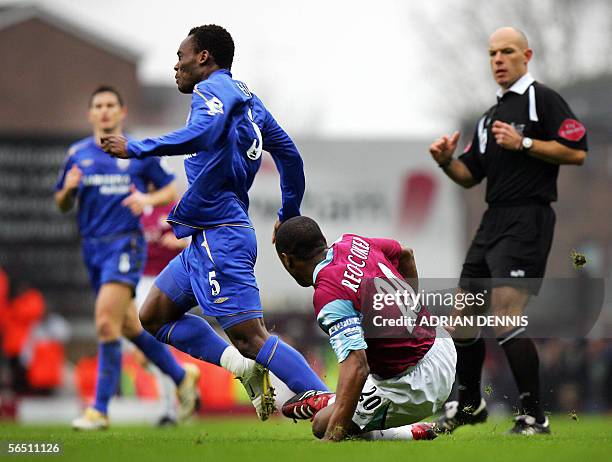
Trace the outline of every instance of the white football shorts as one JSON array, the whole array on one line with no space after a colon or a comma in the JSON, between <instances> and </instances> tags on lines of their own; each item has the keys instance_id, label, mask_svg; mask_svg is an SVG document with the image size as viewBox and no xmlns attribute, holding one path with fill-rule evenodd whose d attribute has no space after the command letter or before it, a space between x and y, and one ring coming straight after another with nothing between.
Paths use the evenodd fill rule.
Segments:
<instances>
[{"instance_id":1,"label":"white football shorts","mask_svg":"<svg viewBox=\"0 0 612 462\"><path fill-rule=\"evenodd\" d=\"M416 365L409 368L402 374L388 379L382 379L370 374L367 379L354 415L352 420L364 431L378 430L412 424L432 415L442 408L450 393L455 379L457 355L453 341L449 334L443 329L438 329L436 340L428 352Z\"/></svg>"}]
</instances>

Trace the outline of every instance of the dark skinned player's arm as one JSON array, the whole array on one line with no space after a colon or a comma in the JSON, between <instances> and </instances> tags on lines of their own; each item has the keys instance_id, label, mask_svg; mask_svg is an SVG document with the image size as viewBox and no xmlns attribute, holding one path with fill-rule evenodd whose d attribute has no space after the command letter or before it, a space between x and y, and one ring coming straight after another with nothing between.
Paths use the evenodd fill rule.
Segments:
<instances>
[{"instance_id":1,"label":"dark skinned player's arm","mask_svg":"<svg viewBox=\"0 0 612 462\"><path fill-rule=\"evenodd\" d=\"M419 284L418 283L418 274L415 260L413 250L409 248L402 247L399 259L399 263L397 268L399 272L408 282L411 286L415 292L418 291Z\"/></svg>"},{"instance_id":2,"label":"dark skinned player's arm","mask_svg":"<svg viewBox=\"0 0 612 462\"><path fill-rule=\"evenodd\" d=\"M369 367L367 361L365 350L352 350L343 362L341 362L339 368L339 377L336 392L336 400L334 404L334 409L328 423L326 432L323 440L334 441L339 441L346 437L349 429L352 424L352 419L361 393L369 372Z\"/></svg>"}]
</instances>

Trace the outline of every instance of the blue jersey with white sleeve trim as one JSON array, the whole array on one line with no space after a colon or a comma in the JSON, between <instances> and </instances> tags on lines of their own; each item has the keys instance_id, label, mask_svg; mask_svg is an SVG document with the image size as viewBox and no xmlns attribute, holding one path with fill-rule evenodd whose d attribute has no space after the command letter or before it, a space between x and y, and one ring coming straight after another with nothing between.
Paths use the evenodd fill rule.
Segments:
<instances>
[{"instance_id":1,"label":"blue jersey with white sleeve trim","mask_svg":"<svg viewBox=\"0 0 612 462\"><path fill-rule=\"evenodd\" d=\"M189 118L185 127L164 136L128 142L128 153L130 157L142 158L151 156L186 155L184 163L188 182L188 189L170 215L168 221L172 224L177 237L185 237L199 230L221 225L232 225L251 226L248 211L249 202L248 191L260 166L262 150L266 149L272 156L281 176L282 205L278 215L281 221L300 214L300 206L304 191L303 163L299 153L293 142L255 95L251 93L245 84L233 79L229 70L222 69L216 71L194 87Z\"/></svg>"},{"instance_id":2,"label":"blue jersey with white sleeve trim","mask_svg":"<svg viewBox=\"0 0 612 462\"><path fill-rule=\"evenodd\" d=\"M63 188L66 174L76 164L83 174L81 181L76 192L78 203L77 219L80 235L85 238L94 238L140 230L140 217L133 215L129 208L122 205L122 201L129 196L131 184L142 192L146 192L150 182L158 189L168 185L175 177L163 166L158 159L116 159L109 156L97 145L93 137L89 137L75 143L70 147L55 187L57 192Z\"/></svg>"}]
</instances>

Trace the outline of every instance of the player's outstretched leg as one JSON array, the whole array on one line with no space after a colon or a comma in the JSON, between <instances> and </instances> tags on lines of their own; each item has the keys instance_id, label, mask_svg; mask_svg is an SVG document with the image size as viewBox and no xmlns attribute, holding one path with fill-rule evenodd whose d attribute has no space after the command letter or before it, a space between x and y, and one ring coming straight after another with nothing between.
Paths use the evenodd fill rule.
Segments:
<instances>
[{"instance_id":1,"label":"player's outstretched leg","mask_svg":"<svg viewBox=\"0 0 612 462\"><path fill-rule=\"evenodd\" d=\"M86 409L82 416L72 421L72 428L79 430L99 430L107 428L109 424L108 415L108 405L118 386L121 372L121 348L120 339L121 329L127 307L131 298L131 288L125 285L116 283L102 284L96 299L95 316L97 334L99 342L98 372L94 405Z\"/></svg>"},{"instance_id":2,"label":"player's outstretched leg","mask_svg":"<svg viewBox=\"0 0 612 462\"><path fill-rule=\"evenodd\" d=\"M157 335L160 340L172 345L198 359L223 367L237 377L245 387L260 419L265 420L275 411L274 396L270 383L270 379L266 370L254 361L243 357L237 349L229 344L219 336L205 320L195 315L186 314L173 323L166 324L158 331Z\"/></svg>"},{"instance_id":3,"label":"player's outstretched leg","mask_svg":"<svg viewBox=\"0 0 612 462\"><path fill-rule=\"evenodd\" d=\"M431 440L437 438L436 425L437 424L425 422L420 422L412 424L381 430L375 430L368 432L361 433L358 437L367 440L404 440L408 441L415 440Z\"/></svg>"},{"instance_id":4,"label":"player's outstretched leg","mask_svg":"<svg viewBox=\"0 0 612 462\"><path fill-rule=\"evenodd\" d=\"M143 327L160 341L171 345L197 359L221 366L239 378L249 393L255 407L258 416L261 420L265 420L275 411L273 392L267 372L253 360L243 357L235 347L231 346L215 332L208 322L197 316L189 314L183 314L193 306L194 301L185 299L184 303L180 305L181 297L177 295L177 302L173 300L155 285L151 290L140 312L140 317ZM162 272L162 283L167 291L171 293L182 293L178 288L170 285L175 279L165 278Z\"/></svg>"},{"instance_id":5,"label":"player's outstretched leg","mask_svg":"<svg viewBox=\"0 0 612 462\"><path fill-rule=\"evenodd\" d=\"M352 421L346 435L348 436L366 440L403 440L407 441L418 440L431 440L437 438L436 425L433 423L421 422L385 429L373 430L364 432ZM334 408L334 404L329 404L318 412L313 419L312 431L315 436L320 439L324 437L327 431L329 420L332 414Z\"/></svg>"},{"instance_id":6,"label":"player's outstretched leg","mask_svg":"<svg viewBox=\"0 0 612 462\"><path fill-rule=\"evenodd\" d=\"M327 387L310 367L302 355L296 350L281 340L278 336L269 334L266 329L262 318L258 317L245 320L237 324L228 326L220 319L221 324L230 339L243 356L254 359L259 364L271 371L295 393L311 390L329 391Z\"/></svg>"}]
</instances>

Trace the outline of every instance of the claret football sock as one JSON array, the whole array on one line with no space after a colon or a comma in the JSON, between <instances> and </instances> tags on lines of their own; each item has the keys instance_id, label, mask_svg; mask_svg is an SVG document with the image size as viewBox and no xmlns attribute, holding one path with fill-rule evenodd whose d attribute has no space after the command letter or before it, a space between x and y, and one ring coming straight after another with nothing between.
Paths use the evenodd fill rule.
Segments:
<instances>
[{"instance_id":1,"label":"claret football sock","mask_svg":"<svg viewBox=\"0 0 612 462\"><path fill-rule=\"evenodd\" d=\"M271 371L295 393L312 390L328 391L328 388L310 367L304 358L300 353L284 342L277 336L272 335L268 338L257 355L256 362L267 368Z\"/></svg>"},{"instance_id":2,"label":"claret football sock","mask_svg":"<svg viewBox=\"0 0 612 462\"><path fill-rule=\"evenodd\" d=\"M537 423L545 423L545 417L539 395L540 391L539 374L539 358L535 344L532 339L521 335L526 329L518 327L498 338L498 343L503 349L505 353L519 391L521 408L520 413L534 417Z\"/></svg>"},{"instance_id":3,"label":"claret football sock","mask_svg":"<svg viewBox=\"0 0 612 462\"><path fill-rule=\"evenodd\" d=\"M486 351L484 340L479 336L477 339L459 340L454 341L457 353L457 376L458 398L460 410L465 409L467 413L468 411L477 409L481 401L481 375Z\"/></svg>"},{"instance_id":4,"label":"claret football sock","mask_svg":"<svg viewBox=\"0 0 612 462\"><path fill-rule=\"evenodd\" d=\"M156 334L156 338L161 342L169 344L197 359L220 366L220 359L224 351L229 345L226 341L217 334L207 321L197 316L189 314L185 314L179 320L163 325Z\"/></svg>"},{"instance_id":5,"label":"claret football sock","mask_svg":"<svg viewBox=\"0 0 612 462\"><path fill-rule=\"evenodd\" d=\"M164 373L171 377L175 384L179 385L185 376L185 372L168 349L167 346L156 339L146 331L144 330L138 335L130 340L144 353L146 357Z\"/></svg>"},{"instance_id":6,"label":"claret football sock","mask_svg":"<svg viewBox=\"0 0 612 462\"><path fill-rule=\"evenodd\" d=\"M118 339L113 341L100 343L98 350L98 372L94 408L105 415L108 413L108 404L111 398L117 390L121 372L121 345Z\"/></svg>"}]
</instances>

